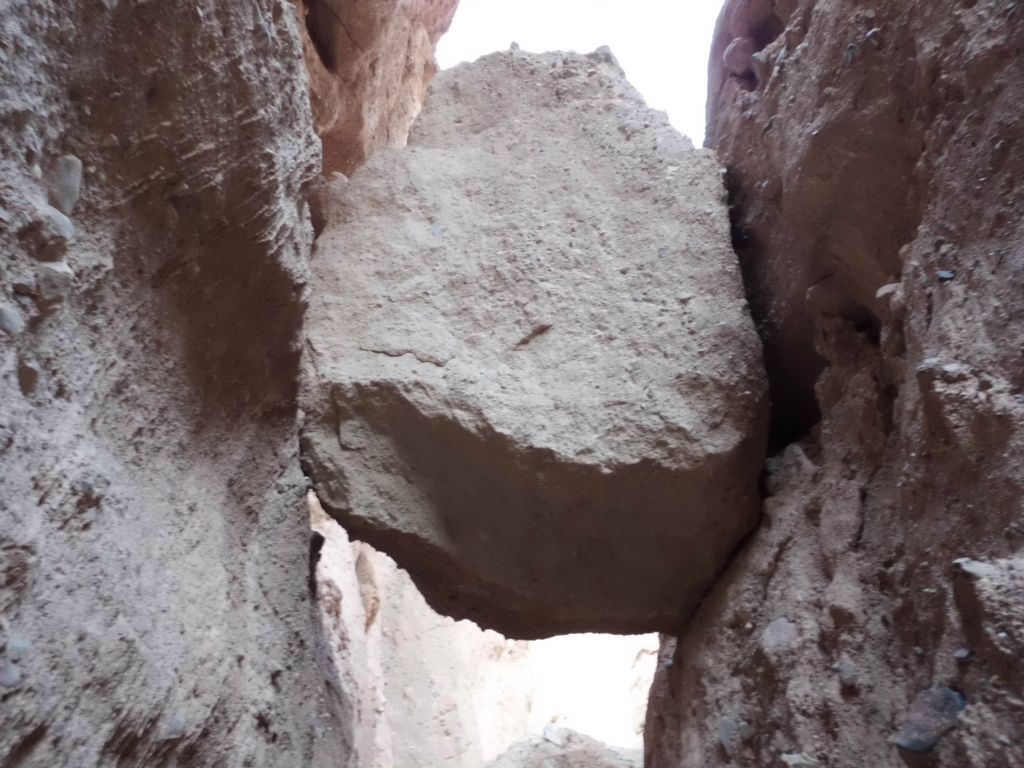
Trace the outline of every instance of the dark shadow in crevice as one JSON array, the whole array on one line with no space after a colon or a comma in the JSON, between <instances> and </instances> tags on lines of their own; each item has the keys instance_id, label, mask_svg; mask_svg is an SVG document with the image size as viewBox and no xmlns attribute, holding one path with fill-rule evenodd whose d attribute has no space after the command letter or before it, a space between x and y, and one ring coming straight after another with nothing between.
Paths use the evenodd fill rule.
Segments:
<instances>
[{"instance_id":1,"label":"dark shadow in crevice","mask_svg":"<svg viewBox=\"0 0 1024 768\"><path fill-rule=\"evenodd\" d=\"M303 0L302 8L306 30L323 65L329 71L335 71L335 57L333 51L328 15L336 17L332 10L322 2L315 0Z\"/></svg>"},{"instance_id":2,"label":"dark shadow in crevice","mask_svg":"<svg viewBox=\"0 0 1024 768\"><path fill-rule=\"evenodd\" d=\"M757 238L742 225L740 213L743 205L742 194L732 171L727 171L726 178L728 194L732 245L737 256L751 313L763 346L764 362L769 384L770 416L768 454L775 455L788 445L800 441L820 422L821 414L813 384L826 364L814 350L793 350L786 347L779 331L772 319L768 298L763 291L764 281L761 274L762 264ZM814 370L804 371L809 366Z\"/></svg>"},{"instance_id":3,"label":"dark shadow in crevice","mask_svg":"<svg viewBox=\"0 0 1024 768\"><path fill-rule=\"evenodd\" d=\"M754 39L757 51L761 51L779 37L785 31L785 24L776 14L772 13L751 30L751 35Z\"/></svg>"}]
</instances>

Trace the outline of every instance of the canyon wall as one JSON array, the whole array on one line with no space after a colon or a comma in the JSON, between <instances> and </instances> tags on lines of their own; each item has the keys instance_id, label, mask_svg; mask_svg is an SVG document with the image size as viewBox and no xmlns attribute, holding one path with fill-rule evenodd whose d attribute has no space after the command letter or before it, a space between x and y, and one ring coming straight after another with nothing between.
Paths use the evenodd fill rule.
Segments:
<instances>
[{"instance_id":1,"label":"canyon wall","mask_svg":"<svg viewBox=\"0 0 1024 768\"><path fill-rule=\"evenodd\" d=\"M1024 764L1024 653L1022 247L1024 6L1004 0L729 0L712 43L708 140L726 166L733 239L764 350L773 410L761 526L734 552L755 522L768 416L758 347L731 252L721 172L711 152L694 152L637 99L610 54L530 56L513 50L441 83L411 151L369 154L404 141L434 69L432 45L449 23L455 2L12 0L0 15L0 759L0 766L392 766L429 754L475 761L496 750L480 733L514 739L529 693L497 692L479 658L524 647L432 615L400 571L321 516L311 539L298 452L300 355L342 343L339 360L307 370L305 459L334 514L394 551L438 606L531 636L581 628L666 629L646 724L648 767L860 765L1005 768ZM555 731L516 747L496 764L633 760L573 735ZM314 223L321 232L311 325L304 329ZM459 654L422 642L437 627L459 639ZM509 721L471 725L469 702ZM320 168L352 175L318 183ZM344 272L368 252L382 259Z\"/></svg>"},{"instance_id":2,"label":"canyon wall","mask_svg":"<svg viewBox=\"0 0 1024 768\"><path fill-rule=\"evenodd\" d=\"M478 768L519 742L539 737L556 724L638 753L648 690L653 674L657 636L630 637L575 635L536 641L508 640L498 633L433 612L410 578L392 559L364 543L350 540L342 527L328 517L310 493L313 529L324 538L316 560L316 587L330 649L346 698L353 703L356 763L363 768ZM602 664L602 674L594 675L594 664Z\"/></svg>"},{"instance_id":3,"label":"canyon wall","mask_svg":"<svg viewBox=\"0 0 1024 768\"><path fill-rule=\"evenodd\" d=\"M665 640L648 716L647 763L655 768L727 765L1017 766L1024 764L1024 704L1020 660L1024 589L1020 558L1024 535L1024 395L1023 258L1024 6L994 0L860 3L849 0L728 2L716 33L711 63L708 141L728 166L735 241L764 343L773 401L773 438L778 454L768 462L763 524L677 640Z\"/></svg>"},{"instance_id":4,"label":"canyon wall","mask_svg":"<svg viewBox=\"0 0 1024 768\"><path fill-rule=\"evenodd\" d=\"M303 192L321 166L301 47L306 21L287 0L250 0L235 3L80 0L73 2L6 2L0 15L0 477L0 765L352 766L358 726L318 627L319 614L307 588L310 537L297 449L295 396L311 227ZM344 93L348 112L374 115L357 128L359 147L401 141L434 60L417 26L406 24L385 38L362 39L363 53L415 74L409 92L384 100L373 83L356 92L321 72L315 87ZM336 36L336 29L321 19L315 30Z\"/></svg>"}]
</instances>

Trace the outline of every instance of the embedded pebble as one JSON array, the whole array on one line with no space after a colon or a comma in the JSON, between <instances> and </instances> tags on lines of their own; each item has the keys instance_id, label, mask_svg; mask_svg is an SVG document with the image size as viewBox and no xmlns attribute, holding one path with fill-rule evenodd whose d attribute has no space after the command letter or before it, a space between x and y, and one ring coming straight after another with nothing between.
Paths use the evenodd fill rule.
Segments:
<instances>
[{"instance_id":1,"label":"embedded pebble","mask_svg":"<svg viewBox=\"0 0 1024 768\"><path fill-rule=\"evenodd\" d=\"M36 258L45 261L55 261L61 258L74 238L75 232L74 226L70 219L61 212L50 205L40 204L30 222L19 231L19 235L34 246Z\"/></svg>"},{"instance_id":2,"label":"embedded pebble","mask_svg":"<svg viewBox=\"0 0 1024 768\"><path fill-rule=\"evenodd\" d=\"M40 369L37 364L32 362L21 360L18 367L18 375L19 387L24 395L31 395L37 387L40 376Z\"/></svg>"},{"instance_id":3,"label":"embedded pebble","mask_svg":"<svg viewBox=\"0 0 1024 768\"><path fill-rule=\"evenodd\" d=\"M70 216L79 197L80 193L82 173L82 161L74 155L63 155L56 160L52 169L49 187L49 201L58 210L64 214Z\"/></svg>"},{"instance_id":4,"label":"embedded pebble","mask_svg":"<svg viewBox=\"0 0 1024 768\"><path fill-rule=\"evenodd\" d=\"M884 285L877 290L875 296L876 299L887 299L895 295L900 290L902 283L890 283Z\"/></svg>"},{"instance_id":5,"label":"embedded pebble","mask_svg":"<svg viewBox=\"0 0 1024 768\"><path fill-rule=\"evenodd\" d=\"M783 754L779 757L783 763L790 768L810 768L813 766L818 766L819 762L815 759L804 753L790 753L788 754Z\"/></svg>"},{"instance_id":6,"label":"embedded pebble","mask_svg":"<svg viewBox=\"0 0 1024 768\"><path fill-rule=\"evenodd\" d=\"M31 641L23 635L16 633L11 633L6 643L6 655L12 661L18 661L24 658L31 652L32 646Z\"/></svg>"},{"instance_id":7,"label":"embedded pebble","mask_svg":"<svg viewBox=\"0 0 1024 768\"><path fill-rule=\"evenodd\" d=\"M843 689L849 691L857 689L859 684L859 672L856 665L847 654L843 653L836 665L836 670L838 673L841 686Z\"/></svg>"},{"instance_id":8,"label":"embedded pebble","mask_svg":"<svg viewBox=\"0 0 1024 768\"><path fill-rule=\"evenodd\" d=\"M49 262L38 265L37 272L38 288L40 297L46 302L55 303L63 301L70 291L74 281L74 273L65 262Z\"/></svg>"},{"instance_id":9,"label":"embedded pebble","mask_svg":"<svg viewBox=\"0 0 1024 768\"><path fill-rule=\"evenodd\" d=\"M940 739L957 726L959 714L966 708L967 702L959 692L947 687L935 687L921 692L910 705L904 724L893 741L900 748L909 752L918 753L928 752L938 743Z\"/></svg>"},{"instance_id":10,"label":"embedded pebble","mask_svg":"<svg viewBox=\"0 0 1024 768\"><path fill-rule=\"evenodd\" d=\"M179 713L174 713L168 720L165 727L165 731L163 735L165 739L176 739L181 737L186 731L187 723L184 717Z\"/></svg>"},{"instance_id":11,"label":"embedded pebble","mask_svg":"<svg viewBox=\"0 0 1024 768\"><path fill-rule=\"evenodd\" d=\"M36 291L36 282L34 277L30 275L23 275L12 280L12 290L16 295L29 296L33 296Z\"/></svg>"},{"instance_id":12,"label":"embedded pebble","mask_svg":"<svg viewBox=\"0 0 1024 768\"><path fill-rule=\"evenodd\" d=\"M762 648L770 657L793 650L799 643L800 639L798 627L792 622L782 616L771 621L762 633L761 640Z\"/></svg>"},{"instance_id":13,"label":"embedded pebble","mask_svg":"<svg viewBox=\"0 0 1024 768\"><path fill-rule=\"evenodd\" d=\"M21 672L16 666L9 661L0 662L0 687L11 688L17 687L21 681Z\"/></svg>"},{"instance_id":14,"label":"embedded pebble","mask_svg":"<svg viewBox=\"0 0 1024 768\"><path fill-rule=\"evenodd\" d=\"M953 565L956 573L966 576L973 580L989 577L996 572L996 568L989 564L974 560L965 557L954 560Z\"/></svg>"},{"instance_id":15,"label":"embedded pebble","mask_svg":"<svg viewBox=\"0 0 1024 768\"><path fill-rule=\"evenodd\" d=\"M19 309L13 305L4 302L0 302L0 329L11 335L16 335L21 333L26 328L26 322Z\"/></svg>"},{"instance_id":16,"label":"embedded pebble","mask_svg":"<svg viewBox=\"0 0 1024 768\"><path fill-rule=\"evenodd\" d=\"M753 735L753 730L747 722L729 717L724 717L719 720L718 727L718 737L719 743L727 756L734 757L740 749L743 743Z\"/></svg>"}]
</instances>

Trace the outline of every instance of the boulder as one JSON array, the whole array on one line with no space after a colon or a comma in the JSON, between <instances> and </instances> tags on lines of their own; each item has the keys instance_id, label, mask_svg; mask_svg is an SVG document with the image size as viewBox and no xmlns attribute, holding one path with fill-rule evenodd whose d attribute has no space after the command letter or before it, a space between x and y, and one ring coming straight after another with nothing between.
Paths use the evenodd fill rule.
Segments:
<instances>
[{"instance_id":1,"label":"boulder","mask_svg":"<svg viewBox=\"0 0 1024 768\"><path fill-rule=\"evenodd\" d=\"M588 55L502 52L439 74L406 149L381 151L349 180L339 176L321 193L303 376L303 462L326 509L358 537L389 553L409 571L435 609L522 638L578 631L677 631L758 517L757 480L764 457L767 407L760 349L731 247L722 170L710 151L697 150L639 98L607 48Z\"/></svg>"}]
</instances>

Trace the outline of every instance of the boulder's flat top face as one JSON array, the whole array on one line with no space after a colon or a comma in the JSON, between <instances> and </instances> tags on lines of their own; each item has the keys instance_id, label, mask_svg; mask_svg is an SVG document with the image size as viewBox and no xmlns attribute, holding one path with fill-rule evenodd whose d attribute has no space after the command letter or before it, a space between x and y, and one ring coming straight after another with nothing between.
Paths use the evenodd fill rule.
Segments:
<instances>
[{"instance_id":1,"label":"boulder's flat top face","mask_svg":"<svg viewBox=\"0 0 1024 768\"><path fill-rule=\"evenodd\" d=\"M609 53L529 55L513 50L439 74L407 149L379 153L348 182L338 179L326 194L326 228L318 241L307 335L306 460L324 504L354 530L396 556L439 608L520 636L589 629L632 631L673 628L754 520L765 414L759 344L749 318L730 238L720 168L710 153L696 149L640 100Z\"/></svg>"}]
</instances>

